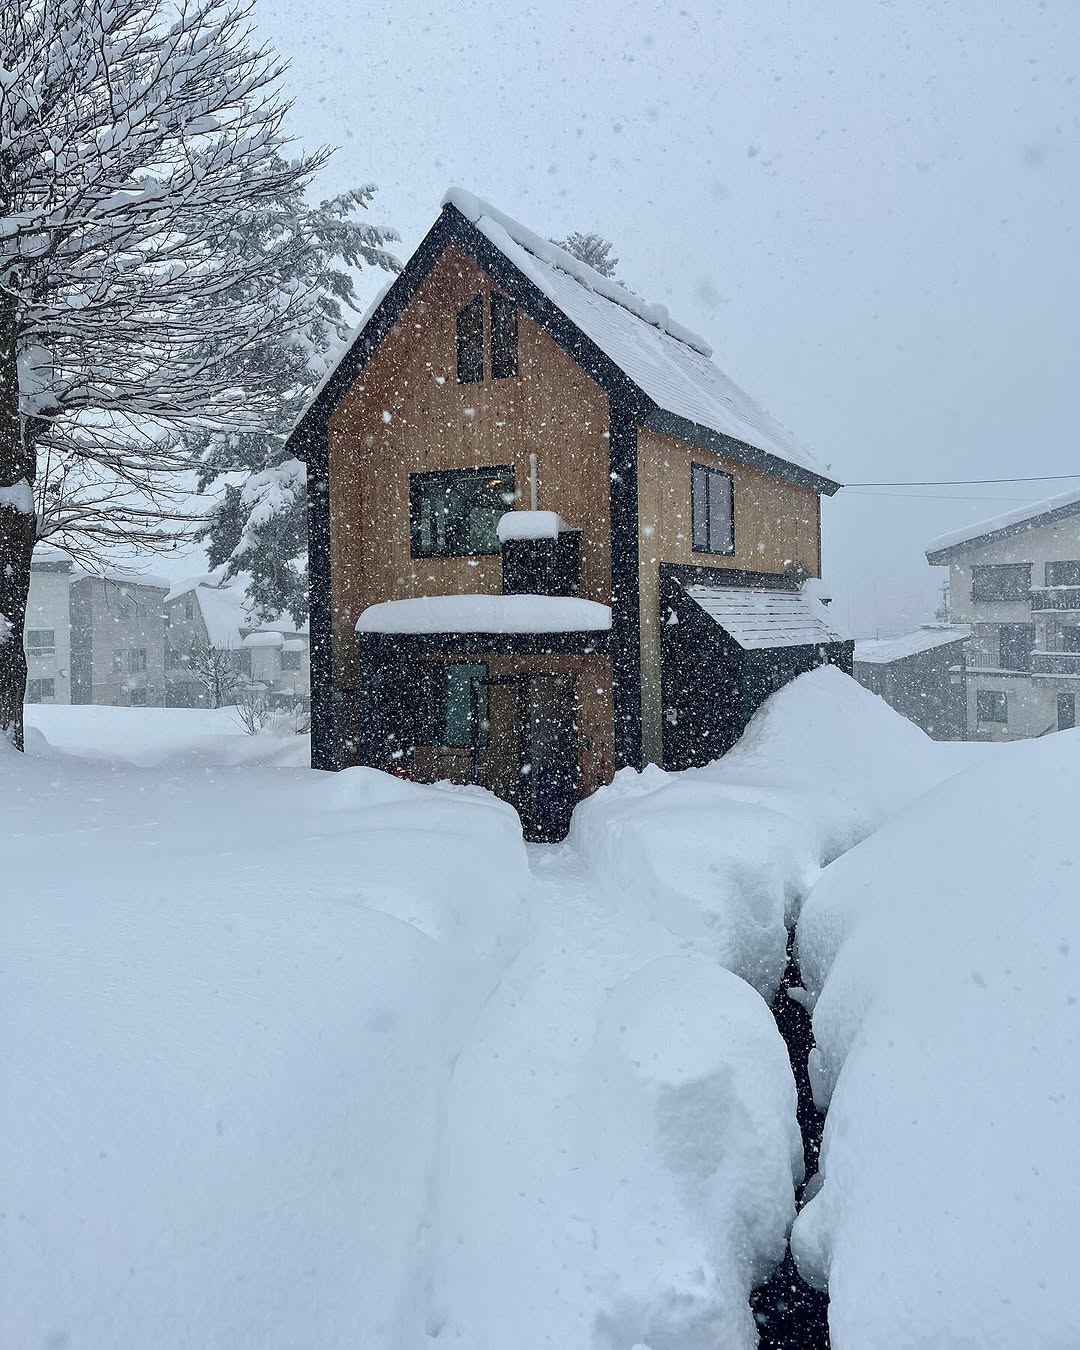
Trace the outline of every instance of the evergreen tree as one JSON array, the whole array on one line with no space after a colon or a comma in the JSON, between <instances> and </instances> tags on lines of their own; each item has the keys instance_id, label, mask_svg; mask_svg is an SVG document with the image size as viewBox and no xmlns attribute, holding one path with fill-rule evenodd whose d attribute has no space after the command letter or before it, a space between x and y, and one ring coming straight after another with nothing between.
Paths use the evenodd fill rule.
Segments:
<instances>
[{"instance_id":1,"label":"evergreen tree","mask_svg":"<svg viewBox=\"0 0 1080 1350\"><path fill-rule=\"evenodd\" d=\"M558 246L605 277L617 280L615 272L620 260L611 254L612 243L596 233L573 232L562 240L551 240Z\"/></svg>"}]
</instances>

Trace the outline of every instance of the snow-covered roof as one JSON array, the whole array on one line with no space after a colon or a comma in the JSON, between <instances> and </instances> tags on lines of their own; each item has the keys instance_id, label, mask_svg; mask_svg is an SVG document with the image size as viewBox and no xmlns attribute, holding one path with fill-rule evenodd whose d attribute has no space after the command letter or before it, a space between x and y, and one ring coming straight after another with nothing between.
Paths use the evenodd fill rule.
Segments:
<instances>
[{"instance_id":1,"label":"snow-covered roof","mask_svg":"<svg viewBox=\"0 0 1080 1350\"><path fill-rule=\"evenodd\" d=\"M108 568L77 569L72 576L72 581L95 580L105 580L118 585L137 586L144 586L165 591L169 588L169 580L158 575L133 571L128 569L107 567Z\"/></svg>"},{"instance_id":2,"label":"snow-covered roof","mask_svg":"<svg viewBox=\"0 0 1080 1350\"><path fill-rule=\"evenodd\" d=\"M497 534L500 543L512 540L555 539L561 531L571 529L557 512L542 510L514 510L505 513L498 521Z\"/></svg>"},{"instance_id":3,"label":"snow-covered roof","mask_svg":"<svg viewBox=\"0 0 1080 1350\"><path fill-rule=\"evenodd\" d=\"M771 589L720 585L692 584L685 587L686 593L744 649L751 650L791 646L827 644L845 640L845 635L826 612L819 600L801 590Z\"/></svg>"},{"instance_id":4,"label":"snow-covered roof","mask_svg":"<svg viewBox=\"0 0 1080 1350\"><path fill-rule=\"evenodd\" d=\"M855 646L855 662L878 664L887 664L943 646L963 641L970 637L972 630L968 625L924 625L913 632L892 637L858 640Z\"/></svg>"},{"instance_id":5,"label":"snow-covered roof","mask_svg":"<svg viewBox=\"0 0 1080 1350\"><path fill-rule=\"evenodd\" d=\"M611 608L600 603L576 597L532 595L471 595L467 594L406 599L379 603L364 610L355 624L357 632L409 634L458 633L495 633L512 634L605 631L611 628Z\"/></svg>"},{"instance_id":6,"label":"snow-covered roof","mask_svg":"<svg viewBox=\"0 0 1080 1350\"><path fill-rule=\"evenodd\" d=\"M284 636L280 631L267 629L251 631L242 640L242 646L246 648L261 647L283 648L285 644Z\"/></svg>"},{"instance_id":7,"label":"snow-covered roof","mask_svg":"<svg viewBox=\"0 0 1080 1350\"><path fill-rule=\"evenodd\" d=\"M229 584L221 584L218 574L212 573L177 584L166 595L165 602L169 603L191 594L198 607L206 629L208 642L214 647L225 648L240 647L242 639L242 630L251 627L250 616L247 606L246 583L239 579Z\"/></svg>"},{"instance_id":8,"label":"snow-covered roof","mask_svg":"<svg viewBox=\"0 0 1080 1350\"><path fill-rule=\"evenodd\" d=\"M647 303L472 194L452 187L442 201L460 211L660 408L700 426L749 445L824 478L825 471L815 458L711 361L712 350L704 340L672 320L664 306Z\"/></svg>"},{"instance_id":9,"label":"snow-covered roof","mask_svg":"<svg viewBox=\"0 0 1080 1350\"><path fill-rule=\"evenodd\" d=\"M926 554L929 561L934 562L934 555L946 552L958 546L1004 533L1015 533L1029 527L1036 522L1044 523L1041 518L1060 514L1072 514L1080 511L1080 488L1073 488L1066 492L1030 505L1014 509L973 525L940 536L927 545Z\"/></svg>"}]
</instances>

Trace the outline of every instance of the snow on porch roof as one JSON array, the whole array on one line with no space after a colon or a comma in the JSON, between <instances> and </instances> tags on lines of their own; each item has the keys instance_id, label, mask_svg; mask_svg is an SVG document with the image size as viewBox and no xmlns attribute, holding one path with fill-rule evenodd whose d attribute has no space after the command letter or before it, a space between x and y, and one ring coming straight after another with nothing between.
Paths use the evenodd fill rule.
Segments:
<instances>
[{"instance_id":1,"label":"snow on porch roof","mask_svg":"<svg viewBox=\"0 0 1080 1350\"><path fill-rule=\"evenodd\" d=\"M944 646L964 641L971 636L972 628L966 625L926 625L913 632L893 637L860 640L856 642L854 660L861 663L886 664Z\"/></svg>"},{"instance_id":2,"label":"snow on porch roof","mask_svg":"<svg viewBox=\"0 0 1080 1350\"><path fill-rule=\"evenodd\" d=\"M468 192L452 187L442 201L457 208L491 243L613 361L660 409L757 449L824 479L829 476L815 458L793 440L790 434L712 362L712 350L704 340L671 319L664 305L650 304Z\"/></svg>"},{"instance_id":3,"label":"snow on porch roof","mask_svg":"<svg viewBox=\"0 0 1080 1350\"><path fill-rule=\"evenodd\" d=\"M593 631L605 631L611 628L611 609L606 605L575 597L532 595L499 595L481 594L422 597L378 603L363 610L356 624L356 631L362 633L406 634L473 633L532 634Z\"/></svg>"},{"instance_id":4,"label":"snow on porch roof","mask_svg":"<svg viewBox=\"0 0 1080 1350\"><path fill-rule=\"evenodd\" d=\"M698 585L685 586L686 593L744 649L751 650L793 646L828 644L846 640L839 629L826 619L821 603L799 590L769 590L746 587Z\"/></svg>"}]
</instances>

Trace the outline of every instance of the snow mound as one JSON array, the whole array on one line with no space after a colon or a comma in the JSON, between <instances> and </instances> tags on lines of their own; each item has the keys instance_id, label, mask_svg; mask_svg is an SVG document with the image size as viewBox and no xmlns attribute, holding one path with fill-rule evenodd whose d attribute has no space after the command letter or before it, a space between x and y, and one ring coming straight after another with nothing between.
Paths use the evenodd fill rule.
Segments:
<instances>
[{"instance_id":1,"label":"snow mound","mask_svg":"<svg viewBox=\"0 0 1080 1350\"><path fill-rule=\"evenodd\" d=\"M781 1260L794 1210L794 1187L803 1177L802 1143L795 1117L795 1088L785 1048L767 1006L745 983L703 958L667 957L651 962L612 990L601 1010L594 1057L587 1080L590 1181L597 1197L595 1228L602 1296L593 1345L608 1350L640 1344L691 1350L756 1346L758 1338L747 1298Z\"/></svg>"},{"instance_id":2,"label":"snow mound","mask_svg":"<svg viewBox=\"0 0 1080 1350\"><path fill-rule=\"evenodd\" d=\"M795 921L802 899L823 865L859 841L900 808L961 766L950 746L937 743L833 666L823 666L792 681L763 704L730 754L702 768L669 774L650 764L641 774L628 769L576 808L571 832L610 903L644 914L752 984L766 999L774 995L786 963L787 927Z\"/></svg>"},{"instance_id":3,"label":"snow mound","mask_svg":"<svg viewBox=\"0 0 1080 1350\"><path fill-rule=\"evenodd\" d=\"M828 1287L834 1350L985 1347L1049 1350L1080 1344L1075 1255L1069 1237L1080 1209L1080 1181L1073 1161L1080 1132L1080 883L1080 838L1075 819L1080 790L1080 733L1069 732L998 748L991 759L943 784L823 873L806 904L797 931L803 978L815 1003L813 1080L820 1107L828 1106L822 1162L823 1186L796 1221L791 1245L805 1277Z\"/></svg>"}]
</instances>

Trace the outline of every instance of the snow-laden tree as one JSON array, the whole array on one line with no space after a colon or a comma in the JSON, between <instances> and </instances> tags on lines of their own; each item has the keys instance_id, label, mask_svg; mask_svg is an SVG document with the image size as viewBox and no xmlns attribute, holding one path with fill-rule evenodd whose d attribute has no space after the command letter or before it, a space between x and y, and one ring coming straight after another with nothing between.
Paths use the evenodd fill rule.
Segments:
<instances>
[{"instance_id":1,"label":"snow-laden tree","mask_svg":"<svg viewBox=\"0 0 1080 1350\"><path fill-rule=\"evenodd\" d=\"M250 358L307 331L322 305L322 243L293 205L328 153L286 160L280 61L251 38L251 0L5 0L0 7L0 617L0 732L20 744L25 670L22 640L32 552L38 528L91 542L159 540L181 508L178 494L192 465L190 441L210 430L243 434L272 422L280 381ZM250 251L253 230L263 245Z\"/></svg>"},{"instance_id":2,"label":"snow-laden tree","mask_svg":"<svg viewBox=\"0 0 1080 1350\"><path fill-rule=\"evenodd\" d=\"M351 332L346 313L357 310L353 276L366 265L397 272L401 264L385 247L398 237L394 231L355 217L374 199L374 186L366 185L314 206L306 205L298 188L284 204L297 221L303 220L312 245L303 262L308 271L302 281L318 295L302 331L272 338L249 352L245 368L258 383L271 386L276 394L267 420L255 430L228 433L212 432L192 440L201 461L199 490L225 477L219 503L199 536L207 542L210 567L223 567L226 579L247 573L249 601L258 617L269 622L287 610L299 624L306 620L308 605L305 465L284 453L284 443L319 381L323 378ZM275 245L274 234L252 227L246 247L252 257ZM230 476L240 472L248 476L239 482Z\"/></svg>"},{"instance_id":3,"label":"snow-laden tree","mask_svg":"<svg viewBox=\"0 0 1080 1350\"><path fill-rule=\"evenodd\" d=\"M591 233L573 232L564 239L551 241L605 277L615 279L615 273L620 260L611 254L613 244L599 234Z\"/></svg>"}]
</instances>

